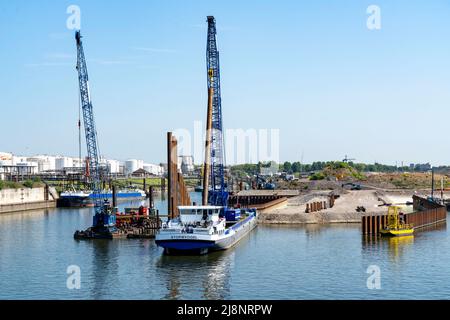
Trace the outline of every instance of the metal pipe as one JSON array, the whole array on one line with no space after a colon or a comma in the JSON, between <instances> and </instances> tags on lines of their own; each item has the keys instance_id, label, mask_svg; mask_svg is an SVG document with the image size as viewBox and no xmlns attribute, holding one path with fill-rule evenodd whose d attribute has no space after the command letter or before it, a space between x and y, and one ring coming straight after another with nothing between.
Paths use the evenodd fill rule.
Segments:
<instances>
[{"instance_id":1,"label":"metal pipe","mask_svg":"<svg viewBox=\"0 0 450 320\"><path fill-rule=\"evenodd\" d=\"M117 207L117 188L114 184L112 187L112 203L113 201L112 205L114 209L115 208Z\"/></svg>"},{"instance_id":2,"label":"metal pipe","mask_svg":"<svg viewBox=\"0 0 450 320\"><path fill-rule=\"evenodd\" d=\"M149 205L150 209L154 209L154 205L153 190L153 186L150 186L149 189Z\"/></svg>"},{"instance_id":3,"label":"metal pipe","mask_svg":"<svg viewBox=\"0 0 450 320\"><path fill-rule=\"evenodd\" d=\"M212 122L213 104L214 90L211 86L208 91L208 97L207 120L206 130L205 155L205 160L203 170L203 205L208 205L209 187L210 168L211 156L211 142Z\"/></svg>"},{"instance_id":4,"label":"metal pipe","mask_svg":"<svg viewBox=\"0 0 450 320\"><path fill-rule=\"evenodd\" d=\"M434 168L432 168L432 188L431 193L431 197L434 201Z\"/></svg>"},{"instance_id":5,"label":"metal pipe","mask_svg":"<svg viewBox=\"0 0 450 320\"><path fill-rule=\"evenodd\" d=\"M169 217L173 218L173 200L172 179L172 172L173 168L172 163L172 133L168 131L167 138L167 164L168 174L167 172L168 180L167 186L168 194L168 213Z\"/></svg>"}]
</instances>

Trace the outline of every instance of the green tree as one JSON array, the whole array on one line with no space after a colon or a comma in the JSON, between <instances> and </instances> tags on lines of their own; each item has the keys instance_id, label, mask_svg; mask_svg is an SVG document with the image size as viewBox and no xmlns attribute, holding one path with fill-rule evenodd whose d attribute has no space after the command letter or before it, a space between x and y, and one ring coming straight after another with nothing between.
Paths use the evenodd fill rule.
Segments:
<instances>
[{"instance_id":1,"label":"green tree","mask_svg":"<svg viewBox=\"0 0 450 320\"><path fill-rule=\"evenodd\" d=\"M292 170L294 173L301 172L301 163L299 162L294 162L292 165Z\"/></svg>"},{"instance_id":2,"label":"green tree","mask_svg":"<svg viewBox=\"0 0 450 320\"><path fill-rule=\"evenodd\" d=\"M288 173L291 173L292 171L292 164L289 162L285 162L283 165L283 170Z\"/></svg>"}]
</instances>

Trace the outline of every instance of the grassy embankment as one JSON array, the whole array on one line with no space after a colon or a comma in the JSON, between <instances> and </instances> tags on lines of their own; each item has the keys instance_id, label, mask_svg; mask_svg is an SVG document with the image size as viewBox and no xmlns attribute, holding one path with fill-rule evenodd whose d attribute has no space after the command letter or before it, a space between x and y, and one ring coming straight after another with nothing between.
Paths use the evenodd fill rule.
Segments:
<instances>
[{"instance_id":1,"label":"grassy embankment","mask_svg":"<svg viewBox=\"0 0 450 320\"><path fill-rule=\"evenodd\" d=\"M430 172L421 173L417 172L406 172L384 173L364 173L351 166L351 164L342 162L336 162L326 167L321 171L316 173L310 177L310 180L323 180L328 179L340 181L349 181L366 183L372 185L389 188L409 189L430 188L431 186L432 176ZM447 175L439 174L435 174L435 188L440 190L441 184L441 179L443 179L445 189L450 187L450 179Z\"/></svg>"},{"instance_id":2,"label":"grassy embankment","mask_svg":"<svg viewBox=\"0 0 450 320\"><path fill-rule=\"evenodd\" d=\"M0 190L7 189L16 189L29 188L33 188L44 187L45 185L39 179L36 179L32 180L27 180L23 182L19 183L20 182L5 181L1 181L0 179Z\"/></svg>"}]
</instances>

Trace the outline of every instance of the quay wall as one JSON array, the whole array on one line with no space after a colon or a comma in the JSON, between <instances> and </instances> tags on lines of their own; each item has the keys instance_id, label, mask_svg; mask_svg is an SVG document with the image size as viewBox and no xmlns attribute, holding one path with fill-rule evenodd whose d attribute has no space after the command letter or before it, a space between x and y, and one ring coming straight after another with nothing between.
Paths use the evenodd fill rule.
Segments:
<instances>
[{"instance_id":1,"label":"quay wall","mask_svg":"<svg viewBox=\"0 0 450 320\"><path fill-rule=\"evenodd\" d=\"M424 198L416 196L413 196L413 213L405 213L405 223L412 224L414 229L418 229L446 222L447 216L447 211L446 206L441 205ZM387 213L383 214L370 213L364 215L361 217L362 227L362 233L365 235L378 235L382 229L386 227L388 222L388 218Z\"/></svg>"},{"instance_id":2,"label":"quay wall","mask_svg":"<svg viewBox=\"0 0 450 320\"><path fill-rule=\"evenodd\" d=\"M56 207L57 193L54 188L44 187L38 188L31 188L9 189L0 190L0 214L5 213L22 211Z\"/></svg>"}]
</instances>

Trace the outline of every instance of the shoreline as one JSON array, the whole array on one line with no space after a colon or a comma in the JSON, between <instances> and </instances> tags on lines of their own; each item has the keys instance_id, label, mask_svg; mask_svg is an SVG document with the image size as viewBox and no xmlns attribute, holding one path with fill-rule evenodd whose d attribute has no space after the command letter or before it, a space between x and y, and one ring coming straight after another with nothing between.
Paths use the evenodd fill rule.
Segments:
<instances>
[{"instance_id":1,"label":"shoreline","mask_svg":"<svg viewBox=\"0 0 450 320\"><path fill-rule=\"evenodd\" d=\"M269 208L260 213L258 217L258 223L266 225L306 225L315 224L319 225L330 224L361 224L362 215L367 214L382 214L388 211L387 204L398 205L406 212L412 211L412 206L406 203L412 203L412 195L426 195L427 191L411 190L401 190L397 191L376 189L378 190L364 190L354 191L346 190L337 195L334 206L318 211L307 213L307 204L317 201L324 202L332 195L334 191L314 191L294 197L288 199L282 207ZM365 211L356 211L362 207Z\"/></svg>"}]
</instances>

